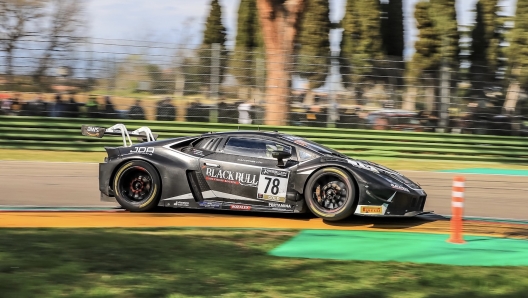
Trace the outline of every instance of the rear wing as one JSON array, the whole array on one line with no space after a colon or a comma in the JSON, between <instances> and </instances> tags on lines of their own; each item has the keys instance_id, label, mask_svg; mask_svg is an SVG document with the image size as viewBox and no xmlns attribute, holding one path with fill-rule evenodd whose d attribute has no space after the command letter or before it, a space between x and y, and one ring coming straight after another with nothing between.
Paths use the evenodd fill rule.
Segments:
<instances>
[{"instance_id":1,"label":"rear wing","mask_svg":"<svg viewBox=\"0 0 528 298\"><path fill-rule=\"evenodd\" d=\"M146 127L141 127L133 131L128 131L124 124L117 124L107 128L105 128L96 126L82 125L81 130L82 135L87 136L101 138L106 135L117 136L121 136L123 140L124 147L128 147L133 145L130 137L136 137L140 141L145 142L149 142L157 140L158 135L151 132L150 128ZM126 144L128 139L128 145Z\"/></svg>"}]
</instances>

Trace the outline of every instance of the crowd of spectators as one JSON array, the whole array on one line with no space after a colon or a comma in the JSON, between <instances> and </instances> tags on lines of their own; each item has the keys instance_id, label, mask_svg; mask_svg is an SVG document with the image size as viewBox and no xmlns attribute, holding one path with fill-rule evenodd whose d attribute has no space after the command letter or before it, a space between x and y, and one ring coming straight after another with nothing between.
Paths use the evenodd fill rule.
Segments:
<instances>
[{"instance_id":1,"label":"crowd of spectators","mask_svg":"<svg viewBox=\"0 0 528 298\"><path fill-rule=\"evenodd\" d=\"M291 108L288 125L299 126L326 127L329 122L335 123L336 128L399 130L435 132L439 124L439 113L423 111L416 112L397 110L390 106L384 106L382 110L369 112L364 110L359 106L345 108L338 105L331 107L317 101L311 105L300 104ZM147 114L142 100L138 99L128 109L120 110L116 108L110 96L99 98L91 95L86 102L79 102L74 94L55 94L52 101L46 101L43 94L36 94L35 98L28 100L22 100L19 92L8 96L0 99L0 115L42 116L55 117L73 117L148 120ZM493 115L481 109L471 110L469 114L462 117L450 117L448 127L453 131L482 134L522 135L528 134L528 124L521 119L507 115ZM218 102L217 112L218 122L222 123L245 124L264 124L264 108L252 101L240 101L229 104L222 98ZM209 122L215 107L196 100L188 105L184 113L186 122ZM178 108L173 103L169 96L155 102L154 120L163 121L174 121L178 119Z\"/></svg>"}]
</instances>

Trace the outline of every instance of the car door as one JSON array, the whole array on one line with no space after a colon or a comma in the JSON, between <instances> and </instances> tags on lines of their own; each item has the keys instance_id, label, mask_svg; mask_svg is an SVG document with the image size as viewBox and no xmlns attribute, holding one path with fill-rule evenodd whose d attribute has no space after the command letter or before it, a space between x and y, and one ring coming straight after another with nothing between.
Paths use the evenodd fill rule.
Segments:
<instances>
[{"instance_id":1,"label":"car door","mask_svg":"<svg viewBox=\"0 0 528 298\"><path fill-rule=\"evenodd\" d=\"M293 176L297 161L295 148L276 140L242 136L233 136L226 139L222 148L213 154L200 159L202 170L209 187L216 196L224 199L230 209L239 209L244 210L259 209L259 207L269 207L274 205L268 203L286 203L287 192L292 188ZM284 160L284 166L279 167L277 160L270 155L273 150L284 150L292 154L290 158Z\"/></svg>"}]
</instances>

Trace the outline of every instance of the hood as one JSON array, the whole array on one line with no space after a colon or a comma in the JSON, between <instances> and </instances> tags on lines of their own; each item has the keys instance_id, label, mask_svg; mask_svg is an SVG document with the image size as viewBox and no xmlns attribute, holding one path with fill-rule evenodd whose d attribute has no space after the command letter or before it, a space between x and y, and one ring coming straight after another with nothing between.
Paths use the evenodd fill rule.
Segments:
<instances>
[{"instance_id":1,"label":"hood","mask_svg":"<svg viewBox=\"0 0 528 298\"><path fill-rule=\"evenodd\" d=\"M412 189L421 189L418 183L411 180L402 174L394 170L390 169L386 167L370 161L364 160L354 160L352 159L348 162L357 166L362 167L368 170L379 173L377 175L383 176L389 180L391 180L400 184L406 185L408 187ZM363 164L364 166L360 165Z\"/></svg>"}]
</instances>

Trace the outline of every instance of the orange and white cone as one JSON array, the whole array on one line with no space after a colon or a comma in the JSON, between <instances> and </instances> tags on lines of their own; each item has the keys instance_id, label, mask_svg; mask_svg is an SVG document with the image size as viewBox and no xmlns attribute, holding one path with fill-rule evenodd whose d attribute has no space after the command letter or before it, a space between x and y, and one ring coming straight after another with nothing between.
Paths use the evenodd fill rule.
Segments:
<instances>
[{"instance_id":1,"label":"orange and white cone","mask_svg":"<svg viewBox=\"0 0 528 298\"><path fill-rule=\"evenodd\" d=\"M452 199L452 207L451 230L451 237L446 241L452 243L461 244L466 243L463 238L462 233L462 220L464 204L464 189L465 181L464 177L458 176L455 177L453 182Z\"/></svg>"}]
</instances>

